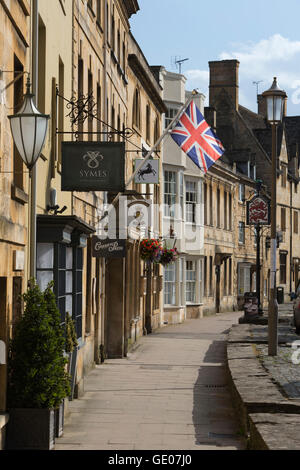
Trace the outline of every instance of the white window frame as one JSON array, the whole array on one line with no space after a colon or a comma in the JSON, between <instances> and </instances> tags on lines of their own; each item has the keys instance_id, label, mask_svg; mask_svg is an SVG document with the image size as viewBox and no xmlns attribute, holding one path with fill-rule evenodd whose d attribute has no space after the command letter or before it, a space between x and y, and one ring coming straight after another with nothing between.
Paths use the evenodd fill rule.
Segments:
<instances>
[{"instance_id":1,"label":"white window frame","mask_svg":"<svg viewBox=\"0 0 300 470\"><path fill-rule=\"evenodd\" d=\"M198 269L198 264L197 260L189 259L187 257L185 264L185 294L186 292L185 298L186 304L189 305L197 304L197 281L199 277L199 274L197 273ZM190 273L194 273L195 275L195 279L188 279L188 274ZM188 298L188 292L191 293L193 292L194 289L194 297L192 300ZM188 268L188 263L192 263L194 268L192 270ZM188 289L188 284L194 285L193 289Z\"/></svg>"},{"instance_id":2,"label":"white window frame","mask_svg":"<svg viewBox=\"0 0 300 470\"><path fill-rule=\"evenodd\" d=\"M177 288L177 267L175 263L169 265L164 268L164 305L167 306L176 306L177 302L177 292L176 294ZM170 280L166 279L169 272L173 272L171 273L174 274L174 278ZM170 286L172 290L170 290L165 287ZM171 300L171 302L168 301Z\"/></svg>"},{"instance_id":3,"label":"white window frame","mask_svg":"<svg viewBox=\"0 0 300 470\"><path fill-rule=\"evenodd\" d=\"M165 125L165 129L167 128L172 121L176 116L179 110L179 107L175 105L167 105L167 111L165 114L165 121L164 119Z\"/></svg>"},{"instance_id":4,"label":"white window frame","mask_svg":"<svg viewBox=\"0 0 300 470\"><path fill-rule=\"evenodd\" d=\"M199 186L198 182L192 179L186 177L185 182L185 219L187 223L196 224L198 223L198 215L197 217L199 198ZM194 200L188 201L187 199L188 193L194 196ZM189 184L194 186L194 190L188 190L188 186ZM193 208L191 214L190 210L189 205ZM192 215L192 219L191 221L189 215Z\"/></svg>"},{"instance_id":5,"label":"white window frame","mask_svg":"<svg viewBox=\"0 0 300 470\"><path fill-rule=\"evenodd\" d=\"M177 199L178 177L178 172L173 170L165 169L164 170L164 215L165 217L174 218L176 217L176 210ZM166 174L172 174L176 177L174 181L168 180L166 178ZM175 186L174 192L170 192L173 185ZM169 193L166 190L166 185L169 185L168 189L170 189ZM172 206L173 207L173 211L171 211Z\"/></svg>"}]
</instances>

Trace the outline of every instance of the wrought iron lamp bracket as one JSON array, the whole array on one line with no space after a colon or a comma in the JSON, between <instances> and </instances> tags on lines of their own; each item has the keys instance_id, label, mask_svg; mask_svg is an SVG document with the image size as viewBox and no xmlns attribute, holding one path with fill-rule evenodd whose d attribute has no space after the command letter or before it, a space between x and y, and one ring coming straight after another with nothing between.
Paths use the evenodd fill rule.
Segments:
<instances>
[{"instance_id":1,"label":"wrought iron lamp bracket","mask_svg":"<svg viewBox=\"0 0 300 470\"><path fill-rule=\"evenodd\" d=\"M66 117L70 119L72 131L66 132L60 131L56 128L56 134L70 134L74 135L77 141L81 135L93 134L91 135L106 135L108 141L112 141L115 135L120 136L125 140L131 138L134 134L134 130L130 128L125 128L121 131L114 128L100 119L98 116L97 104L94 99L93 94L90 94L86 96L80 94L79 98L73 95L70 100L60 94L58 88L56 88L56 92L57 98L65 101L67 112ZM95 120L101 123L104 128L108 128L111 130L103 131L82 131L78 129L88 120ZM76 125L77 130L73 130Z\"/></svg>"}]
</instances>

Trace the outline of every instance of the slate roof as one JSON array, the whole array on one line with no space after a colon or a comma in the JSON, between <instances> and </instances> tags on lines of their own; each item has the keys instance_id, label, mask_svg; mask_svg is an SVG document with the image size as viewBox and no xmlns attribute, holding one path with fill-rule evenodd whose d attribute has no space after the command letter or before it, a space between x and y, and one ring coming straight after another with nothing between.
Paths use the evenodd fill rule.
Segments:
<instances>
[{"instance_id":1,"label":"slate roof","mask_svg":"<svg viewBox=\"0 0 300 470\"><path fill-rule=\"evenodd\" d=\"M298 146L298 151L300 151L300 116L293 116L289 117L285 117L284 120L284 126L286 135L288 154L290 159L296 155L297 149L297 144Z\"/></svg>"},{"instance_id":2,"label":"slate roof","mask_svg":"<svg viewBox=\"0 0 300 470\"><path fill-rule=\"evenodd\" d=\"M254 134L270 158L272 158L272 132L271 127L268 127L264 129L255 129L253 130ZM277 156L281 155L280 154L282 142L283 134L283 127L279 125L277 132Z\"/></svg>"},{"instance_id":3,"label":"slate roof","mask_svg":"<svg viewBox=\"0 0 300 470\"><path fill-rule=\"evenodd\" d=\"M239 112L245 121L246 121L250 128L255 129L265 129L267 125L264 116L260 114L258 114L248 109L241 105L239 105Z\"/></svg>"}]
</instances>

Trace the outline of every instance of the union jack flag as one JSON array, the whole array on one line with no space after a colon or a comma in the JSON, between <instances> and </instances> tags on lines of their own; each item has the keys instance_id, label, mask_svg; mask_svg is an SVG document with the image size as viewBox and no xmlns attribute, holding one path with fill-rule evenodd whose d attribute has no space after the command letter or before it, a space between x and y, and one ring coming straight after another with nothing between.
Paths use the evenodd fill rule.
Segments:
<instances>
[{"instance_id":1,"label":"union jack flag","mask_svg":"<svg viewBox=\"0 0 300 470\"><path fill-rule=\"evenodd\" d=\"M202 114L193 101L192 101L183 113L175 126L170 133L171 136L174 140L181 148L194 162L203 172L207 173L208 169L224 154L225 150L221 142L205 120Z\"/></svg>"}]
</instances>

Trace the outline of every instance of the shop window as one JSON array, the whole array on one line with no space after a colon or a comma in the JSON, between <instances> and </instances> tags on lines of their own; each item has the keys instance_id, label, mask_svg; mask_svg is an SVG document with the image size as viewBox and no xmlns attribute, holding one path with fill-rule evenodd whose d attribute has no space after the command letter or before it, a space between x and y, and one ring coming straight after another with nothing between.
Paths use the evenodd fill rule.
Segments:
<instances>
[{"instance_id":1,"label":"shop window","mask_svg":"<svg viewBox=\"0 0 300 470\"><path fill-rule=\"evenodd\" d=\"M50 281L54 280L54 290L56 297L59 310L60 311L62 324L65 323L66 314L69 313L75 321L77 334L78 338L82 336L82 281L83 259L82 249L60 243L37 243L37 280L41 290L45 289Z\"/></svg>"}]
</instances>

